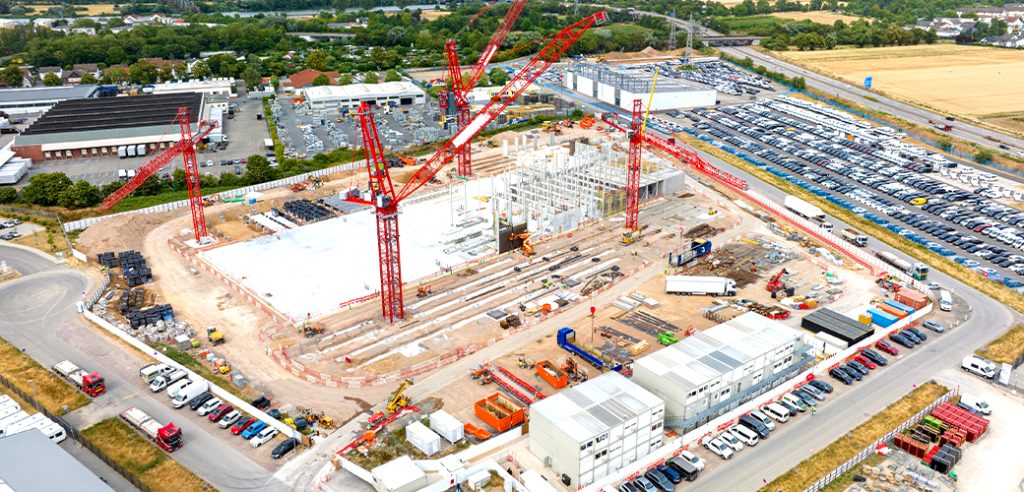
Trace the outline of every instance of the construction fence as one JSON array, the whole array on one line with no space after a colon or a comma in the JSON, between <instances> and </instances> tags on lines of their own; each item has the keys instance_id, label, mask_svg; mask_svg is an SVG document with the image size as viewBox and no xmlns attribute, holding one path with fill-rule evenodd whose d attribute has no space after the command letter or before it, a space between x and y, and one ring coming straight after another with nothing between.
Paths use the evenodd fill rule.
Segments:
<instances>
[{"instance_id":1,"label":"construction fence","mask_svg":"<svg viewBox=\"0 0 1024 492\"><path fill-rule=\"evenodd\" d=\"M28 394L4 376L0 375L0 385L12 392L48 418L62 427L68 435L79 443L142 492L150 492L150 488L143 483L132 471L122 466L93 444L79 432L77 428L64 419L52 413L39 403L35 398Z\"/></svg>"}]
</instances>

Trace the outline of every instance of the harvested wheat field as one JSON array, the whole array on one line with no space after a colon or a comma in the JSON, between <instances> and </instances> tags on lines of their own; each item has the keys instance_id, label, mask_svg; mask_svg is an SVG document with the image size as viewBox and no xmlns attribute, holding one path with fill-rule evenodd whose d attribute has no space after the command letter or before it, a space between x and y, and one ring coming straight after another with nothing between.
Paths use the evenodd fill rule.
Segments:
<instances>
[{"instance_id":1,"label":"harvested wheat field","mask_svg":"<svg viewBox=\"0 0 1024 492\"><path fill-rule=\"evenodd\" d=\"M841 20L846 23L850 23L862 18L855 16L826 11L811 11L807 12L781 12L770 14L774 17L790 20L809 20L813 22L830 25L834 24L836 20Z\"/></svg>"},{"instance_id":2,"label":"harvested wheat field","mask_svg":"<svg viewBox=\"0 0 1024 492\"><path fill-rule=\"evenodd\" d=\"M952 113L975 116L1024 111L1024 53L1019 50L946 44L930 45L780 53L782 57L808 67L828 72L855 85L861 85L866 76L873 76L873 89L886 94Z\"/></svg>"}]
</instances>

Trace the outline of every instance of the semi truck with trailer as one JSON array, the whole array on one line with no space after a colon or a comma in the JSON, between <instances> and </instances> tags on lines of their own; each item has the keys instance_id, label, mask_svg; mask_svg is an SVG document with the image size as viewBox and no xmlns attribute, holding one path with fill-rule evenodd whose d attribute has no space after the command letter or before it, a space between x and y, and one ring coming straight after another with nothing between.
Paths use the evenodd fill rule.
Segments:
<instances>
[{"instance_id":1,"label":"semi truck with trailer","mask_svg":"<svg viewBox=\"0 0 1024 492\"><path fill-rule=\"evenodd\" d=\"M847 228L847 229L842 230L840 234L842 238L851 243L859 247L863 247L867 245L868 236L856 230Z\"/></svg>"},{"instance_id":2,"label":"semi truck with trailer","mask_svg":"<svg viewBox=\"0 0 1024 492\"><path fill-rule=\"evenodd\" d=\"M875 251L875 255L884 261L917 280L927 280L929 267L923 263L919 262L911 262L904 260L889 252L883 251Z\"/></svg>"},{"instance_id":3,"label":"semi truck with trailer","mask_svg":"<svg viewBox=\"0 0 1024 492\"><path fill-rule=\"evenodd\" d=\"M784 206L788 209L807 219L821 222L825 221L826 217L823 211L818 207L799 198L789 195L787 195L784 200Z\"/></svg>"},{"instance_id":4,"label":"semi truck with trailer","mask_svg":"<svg viewBox=\"0 0 1024 492\"><path fill-rule=\"evenodd\" d=\"M96 397L105 392L105 379L97 372L88 373L84 370L68 360L65 360L53 366L54 372L70 382L90 397Z\"/></svg>"},{"instance_id":5,"label":"semi truck with trailer","mask_svg":"<svg viewBox=\"0 0 1024 492\"><path fill-rule=\"evenodd\" d=\"M119 414L123 420L136 429L159 447L168 452L172 452L180 448L183 444L181 430L172 423L162 424L155 420L142 410L136 407L132 407Z\"/></svg>"},{"instance_id":6,"label":"semi truck with trailer","mask_svg":"<svg viewBox=\"0 0 1024 492\"><path fill-rule=\"evenodd\" d=\"M631 372L630 364L631 360L624 363L616 361L607 361L603 358L595 355L581 347L575 345L575 330L568 327L562 327L557 334L557 345L572 354L579 356L598 369L603 369L607 368L617 372L622 372L624 368Z\"/></svg>"},{"instance_id":7,"label":"semi truck with trailer","mask_svg":"<svg viewBox=\"0 0 1024 492\"><path fill-rule=\"evenodd\" d=\"M736 292L736 284L734 280L723 277L695 276L666 276L665 292L669 294L686 295L734 296Z\"/></svg>"}]
</instances>

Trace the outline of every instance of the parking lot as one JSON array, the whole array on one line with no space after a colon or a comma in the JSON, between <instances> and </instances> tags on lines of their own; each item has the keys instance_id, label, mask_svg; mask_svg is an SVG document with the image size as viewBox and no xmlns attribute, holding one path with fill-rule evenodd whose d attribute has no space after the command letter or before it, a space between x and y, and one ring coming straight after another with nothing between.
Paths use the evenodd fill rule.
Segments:
<instances>
[{"instance_id":1,"label":"parking lot","mask_svg":"<svg viewBox=\"0 0 1024 492\"><path fill-rule=\"evenodd\" d=\"M33 223L24 223L19 220L0 217L0 240L11 241L21 237L30 236L44 230L44 227Z\"/></svg>"},{"instance_id":2,"label":"parking lot","mask_svg":"<svg viewBox=\"0 0 1024 492\"><path fill-rule=\"evenodd\" d=\"M263 140L270 137L265 121L256 119L256 114L262 113L262 104L259 99L239 98L228 100L233 104L237 104L234 119L225 119L224 126L229 143L226 149L219 150L215 149L197 151L197 157L202 167L201 172L218 175L225 172L234 172L234 166L220 165L221 160L235 161L252 155L264 153ZM148 159L143 157L121 159L116 157L95 157L81 159L57 160L35 163L26 175L16 186L25 186L31 176L42 173L63 172L73 180L84 180L97 185L101 185L118 180L118 169L136 169L146 163ZM175 169L184 168L180 156L162 169L160 174L169 174ZM169 128L169 132L176 131L176 127ZM209 161L213 162L213 166L205 166Z\"/></svg>"},{"instance_id":3,"label":"parking lot","mask_svg":"<svg viewBox=\"0 0 1024 492\"><path fill-rule=\"evenodd\" d=\"M874 126L833 109L793 98L782 97L712 110L698 109L686 114L693 124L695 135L712 142L724 142L770 172L924 246L948 259L1013 288L1022 287L1019 278L1024 270L1024 231L1018 230L1017 225L1024 227L1024 212L994 200L993 187L969 189L942 175L941 170L963 172L970 167L933 152L902 142L903 135L891 128ZM977 183L994 181L994 177L978 175ZM1000 200L1014 200L1013 192L1008 199L1003 188Z\"/></svg>"}]
</instances>

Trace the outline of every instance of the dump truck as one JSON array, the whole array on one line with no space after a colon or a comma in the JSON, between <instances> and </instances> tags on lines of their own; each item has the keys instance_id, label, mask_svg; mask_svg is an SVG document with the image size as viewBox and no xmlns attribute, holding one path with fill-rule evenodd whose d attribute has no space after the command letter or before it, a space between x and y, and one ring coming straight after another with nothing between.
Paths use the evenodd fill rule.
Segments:
<instances>
[{"instance_id":1,"label":"dump truck","mask_svg":"<svg viewBox=\"0 0 1024 492\"><path fill-rule=\"evenodd\" d=\"M823 211L818 207L799 198L789 195L787 195L784 200L784 206L788 209L805 218L818 221L824 221L826 217Z\"/></svg>"},{"instance_id":2,"label":"dump truck","mask_svg":"<svg viewBox=\"0 0 1024 492\"><path fill-rule=\"evenodd\" d=\"M142 410L136 407L131 407L120 414L121 418L130 425L138 430L146 437L162 449L168 452L172 452L183 445L181 430L172 423L164 425L155 420Z\"/></svg>"},{"instance_id":3,"label":"dump truck","mask_svg":"<svg viewBox=\"0 0 1024 492\"><path fill-rule=\"evenodd\" d=\"M695 259L711 252L712 248L712 244L710 240L692 240L688 250L676 254L670 251L668 260L670 266L680 267L684 266Z\"/></svg>"},{"instance_id":4,"label":"dump truck","mask_svg":"<svg viewBox=\"0 0 1024 492\"><path fill-rule=\"evenodd\" d=\"M53 371L57 374L70 382L83 392L91 397L95 397L105 392L105 379L97 372L88 373L70 361L66 360L53 365Z\"/></svg>"},{"instance_id":5,"label":"dump truck","mask_svg":"<svg viewBox=\"0 0 1024 492\"><path fill-rule=\"evenodd\" d=\"M689 295L734 296L736 292L736 284L734 280L723 277L693 276L666 276L665 292L669 294L684 295Z\"/></svg>"},{"instance_id":6,"label":"dump truck","mask_svg":"<svg viewBox=\"0 0 1024 492\"><path fill-rule=\"evenodd\" d=\"M848 228L841 231L840 235L847 241L859 247L863 247L867 245L868 237L864 234L860 232L853 229Z\"/></svg>"}]
</instances>

